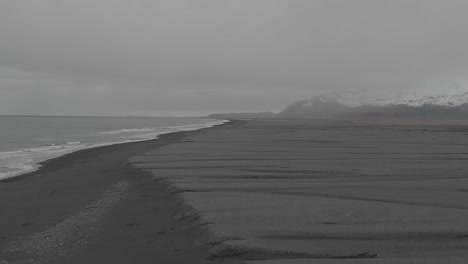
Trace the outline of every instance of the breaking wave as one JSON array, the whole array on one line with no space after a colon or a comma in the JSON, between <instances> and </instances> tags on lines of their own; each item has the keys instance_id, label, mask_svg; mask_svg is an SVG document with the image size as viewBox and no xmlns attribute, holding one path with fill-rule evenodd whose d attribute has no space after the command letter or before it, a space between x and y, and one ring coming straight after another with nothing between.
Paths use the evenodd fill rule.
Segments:
<instances>
[{"instance_id":1,"label":"breaking wave","mask_svg":"<svg viewBox=\"0 0 468 264\"><path fill-rule=\"evenodd\" d=\"M121 129L112 131L94 132L93 136L86 138L90 141L71 141L60 143L48 143L41 146L29 147L19 149L0 152L0 180L16 176L28 172L34 171L40 167L39 163L49 159L57 157L73 152L84 149L139 141L155 139L160 135L175 132L196 130L222 124L228 122L227 120L207 120L208 122L200 124L193 124L173 126L166 126L150 128L146 127L142 128L135 128Z\"/></svg>"}]
</instances>

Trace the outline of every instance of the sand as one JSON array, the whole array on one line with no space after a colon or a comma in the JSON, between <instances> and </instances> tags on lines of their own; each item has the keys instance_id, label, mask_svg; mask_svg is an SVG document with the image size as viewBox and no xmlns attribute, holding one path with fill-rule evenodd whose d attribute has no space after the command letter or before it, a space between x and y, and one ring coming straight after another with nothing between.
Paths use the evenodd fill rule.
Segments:
<instances>
[{"instance_id":1,"label":"sand","mask_svg":"<svg viewBox=\"0 0 468 264\"><path fill-rule=\"evenodd\" d=\"M153 177L133 168L127 161L131 157L162 146L178 142L186 135L201 133L197 131L175 133L162 136L160 140L123 144L84 150L45 162L44 166L37 172L0 182L0 263L32 263L36 264L67 263L206 263L219 263L222 259L210 259L209 247L193 244L199 229L184 219L177 219L173 216L178 212L180 200L177 195L166 191L166 187Z\"/></svg>"},{"instance_id":2,"label":"sand","mask_svg":"<svg viewBox=\"0 0 468 264\"><path fill-rule=\"evenodd\" d=\"M199 237L200 243L212 245L211 254L220 257L230 257L253 264L352 263L468 263L468 178L468 130L466 126L398 125L363 124L318 120L258 120L186 137L182 142L153 150L131 160L135 166L161 178L189 204L186 209L206 229Z\"/></svg>"},{"instance_id":3,"label":"sand","mask_svg":"<svg viewBox=\"0 0 468 264\"><path fill-rule=\"evenodd\" d=\"M256 120L238 122L200 131L166 135L160 140L118 145L80 151L48 162L39 172L0 182L0 263L123 263L178 263L321 264L468 263L468 161L468 128L455 125L406 124L319 120Z\"/></svg>"}]
</instances>

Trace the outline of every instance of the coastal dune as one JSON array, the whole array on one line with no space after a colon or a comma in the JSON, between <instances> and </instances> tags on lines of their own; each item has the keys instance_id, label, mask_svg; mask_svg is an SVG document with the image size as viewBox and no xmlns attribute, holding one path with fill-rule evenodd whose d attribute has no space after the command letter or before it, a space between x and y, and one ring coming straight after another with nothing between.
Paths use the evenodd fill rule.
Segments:
<instances>
[{"instance_id":1,"label":"coastal dune","mask_svg":"<svg viewBox=\"0 0 468 264\"><path fill-rule=\"evenodd\" d=\"M177 144L167 145L131 159L132 166L148 172L165 183L168 190L178 194L184 205L179 211L179 217L188 219L204 228L198 235L198 243L212 246L211 253L213 257L235 259L253 264L299 263L465 263L468 259L468 228L466 221L468 214L468 180L466 176L468 169L468 140L466 127L455 125L386 125L352 122L316 120L256 120L240 122L186 137Z\"/></svg>"}]
</instances>

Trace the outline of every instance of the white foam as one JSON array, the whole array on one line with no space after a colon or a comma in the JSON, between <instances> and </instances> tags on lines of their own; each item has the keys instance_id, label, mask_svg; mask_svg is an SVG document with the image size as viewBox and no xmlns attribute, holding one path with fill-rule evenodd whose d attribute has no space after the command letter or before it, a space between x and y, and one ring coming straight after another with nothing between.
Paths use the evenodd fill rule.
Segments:
<instances>
[{"instance_id":1,"label":"white foam","mask_svg":"<svg viewBox=\"0 0 468 264\"><path fill-rule=\"evenodd\" d=\"M71 141L73 142L68 142L65 144L70 145L77 145L82 143L79 141Z\"/></svg>"},{"instance_id":2,"label":"white foam","mask_svg":"<svg viewBox=\"0 0 468 264\"><path fill-rule=\"evenodd\" d=\"M18 151L14 151L0 152L0 159L6 159L14 157L28 156L27 155L23 150L16 150Z\"/></svg>"},{"instance_id":3,"label":"white foam","mask_svg":"<svg viewBox=\"0 0 468 264\"><path fill-rule=\"evenodd\" d=\"M80 150L111 145L150 140L154 139L163 134L184 131L191 131L223 124L229 122L228 120L216 120L201 124L194 124L153 128L126 129L104 132L99 133L102 134L116 134L142 132L152 132L136 135L128 135L120 140L90 144L91 145L86 145L78 141L73 141L62 144L50 144L41 147L27 148L19 150L0 152L0 179L14 177L19 175L37 170L40 166L38 163L49 159L54 158Z\"/></svg>"},{"instance_id":4,"label":"white foam","mask_svg":"<svg viewBox=\"0 0 468 264\"><path fill-rule=\"evenodd\" d=\"M130 129L123 129L111 131L108 131L100 132L100 134L108 135L117 134L127 133L144 132L152 131L158 128L132 128Z\"/></svg>"},{"instance_id":5,"label":"white foam","mask_svg":"<svg viewBox=\"0 0 468 264\"><path fill-rule=\"evenodd\" d=\"M22 174L33 171L39 168L41 166L38 163L43 161L82 149L86 146L84 145L51 145L49 146L40 147L34 148L28 148L16 151L6 152L0 153L0 159L1 161L0 166L3 168L0 172L0 179L10 178Z\"/></svg>"},{"instance_id":6,"label":"white foam","mask_svg":"<svg viewBox=\"0 0 468 264\"><path fill-rule=\"evenodd\" d=\"M82 144L63 144L65 145L48 144L47 146L37 147L5 152L0 152L0 161L1 159L0 167L2 168L0 171L0 179L8 178L33 171L41 166L38 163L46 160L79 150L86 146Z\"/></svg>"},{"instance_id":7,"label":"white foam","mask_svg":"<svg viewBox=\"0 0 468 264\"><path fill-rule=\"evenodd\" d=\"M29 172L33 171L39 167L39 165L36 165L32 164L32 160L30 158L27 162L23 163L13 164L9 164L4 166L2 166L8 170L4 172L0 172L0 179L4 179L20 175Z\"/></svg>"},{"instance_id":8,"label":"white foam","mask_svg":"<svg viewBox=\"0 0 468 264\"><path fill-rule=\"evenodd\" d=\"M175 126L171 126L161 127L157 129L153 132L139 135L135 135L129 137L132 139L139 140L147 140L156 138L160 135L169 133L187 131L191 131L200 129L207 128L217 125L220 125L224 123L229 122L228 120L215 120L217 121L212 121L207 123L199 124L194 124Z\"/></svg>"}]
</instances>

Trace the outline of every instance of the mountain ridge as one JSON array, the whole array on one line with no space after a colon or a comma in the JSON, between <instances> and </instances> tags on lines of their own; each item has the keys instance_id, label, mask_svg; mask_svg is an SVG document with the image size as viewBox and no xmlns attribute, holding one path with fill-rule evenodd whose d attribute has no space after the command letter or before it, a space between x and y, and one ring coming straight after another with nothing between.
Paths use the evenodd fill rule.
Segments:
<instances>
[{"instance_id":1,"label":"mountain ridge","mask_svg":"<svg viewBox=\"0 0 468 264\"><path fill-rule=\"evenodd\" d=\"M368 91L364 90L331 92L318 95L291 104L278 114L279 117L306 117L359 116L417 116L444 115L468 116L468 87L464 87L460 85L453 85L447 89L437 90L416 90L394 93L379 91Z\"/></svg>"},{"instance_id":2,"label":"mountain ridge","mask_svg":"<svg viewBox=\"0 0 468 264\"><path fill-rule=\"evenodd\" d=\"M414 90L393 92L389 91L369 90L336 91L319 94L304 100L297 101L289 105L282 111L278 113L269 112L233 113L214 114L207 117L212 118L237 119L289 118L306 118L355 117L423 117L437 116L446 117L450 116L459 117L468 117L468 85L467 87L456 84L444 89L420 89Z\"/></svg>"}]
</instances>

